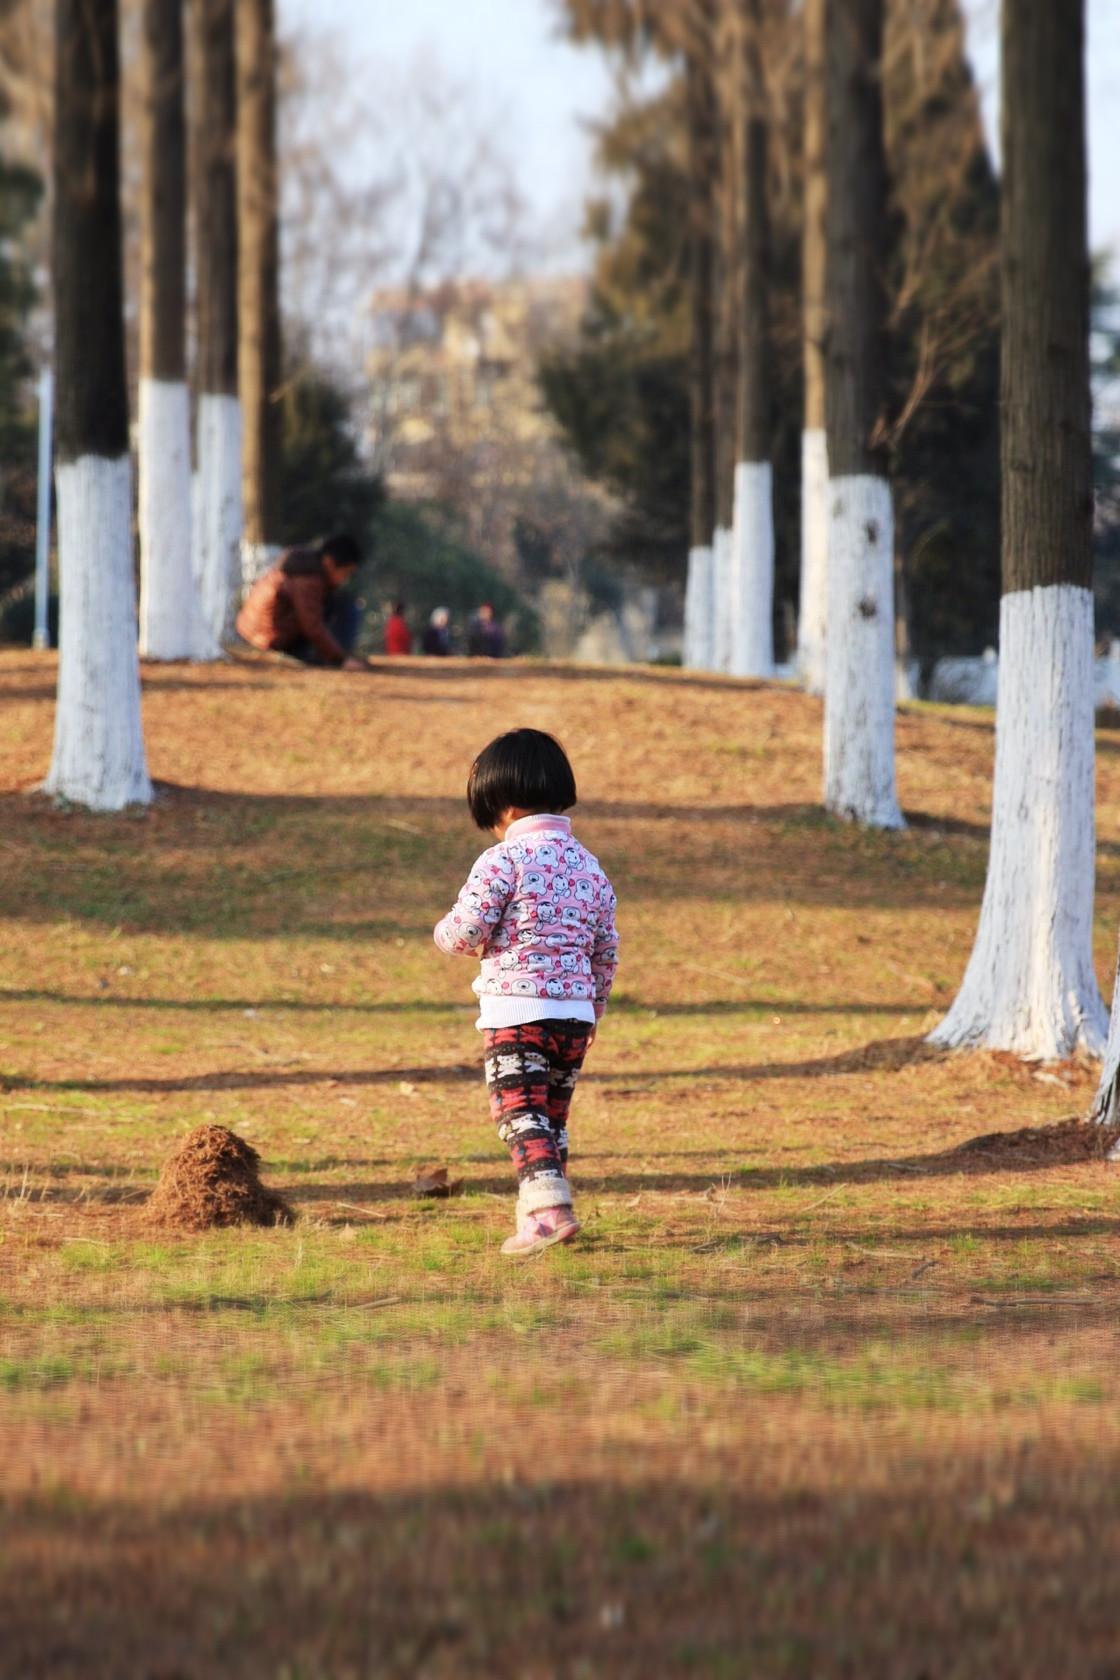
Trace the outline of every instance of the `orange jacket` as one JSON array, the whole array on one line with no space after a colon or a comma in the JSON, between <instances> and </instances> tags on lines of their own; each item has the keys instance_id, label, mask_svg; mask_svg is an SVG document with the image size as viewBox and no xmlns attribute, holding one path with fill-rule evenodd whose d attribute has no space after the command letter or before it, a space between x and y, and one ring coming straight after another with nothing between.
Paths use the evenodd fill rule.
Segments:
<instances>
[{"instance_id":1,"label":"orange jacket","mask_svg":"<svg viewBox=\"0 0 1120 1680\"><path fill-rule=\"evenodd\" d=\"M254 583L236 621L237 632L250 644L263 650L288 650L305 640L312 644L326 663L341 666L347 655L324 624L324 607L333 590L323 571L321 558L312 550L295 548L291 550Z\"/></svg>"}]
</instances>

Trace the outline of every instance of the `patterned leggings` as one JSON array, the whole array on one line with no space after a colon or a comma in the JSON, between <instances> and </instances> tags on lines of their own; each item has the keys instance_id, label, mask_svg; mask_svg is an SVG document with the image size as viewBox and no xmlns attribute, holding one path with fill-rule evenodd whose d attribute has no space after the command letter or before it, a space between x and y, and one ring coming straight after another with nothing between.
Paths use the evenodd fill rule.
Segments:
<instances>
[{"instance_id":1,"label":"patterned leggings","mask_svg":"<svg viewBox=\"0 0 1120 1680\"><path fill-rule=\"evenodd\" d=\"M483 1031L486 1082L492 1114L502 1141L509 1147L519 1183L519 1203L525 1212L571 1202L565 1171L568 1155L567 1121L574 1088L595 1027L590 1022L547 1020Z\"/></svg>"}]
</instances>

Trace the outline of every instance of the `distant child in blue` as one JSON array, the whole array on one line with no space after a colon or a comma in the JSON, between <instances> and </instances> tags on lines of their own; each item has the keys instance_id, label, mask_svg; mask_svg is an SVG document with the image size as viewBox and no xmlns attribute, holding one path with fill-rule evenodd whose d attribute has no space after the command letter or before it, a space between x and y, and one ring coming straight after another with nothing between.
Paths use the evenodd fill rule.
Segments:
<instances>
[{"instance_id":1,"label":"distant child in blue","mask_svg":"<svg viewBox=\"0 0 1120 1680\"><path fill-rule=\"evenodd\" d=\"M577 801L574 773L562 746L549 734L523 727L496 738L477 757L468 779L467 798L476 825L499 841L478 857L452 910L435 928L435 942L445 953L479 955L482 969L472 988L479 997L486 1084L499 1135L509 1148L518 1179L517 1230L501 1247L505 1255L526 1258L579 1233L567 1174L569 1109L578 1075L611 991L617 965L616 897L598 861L574 838L567 812Z\"/></svg>"}]
</instances>

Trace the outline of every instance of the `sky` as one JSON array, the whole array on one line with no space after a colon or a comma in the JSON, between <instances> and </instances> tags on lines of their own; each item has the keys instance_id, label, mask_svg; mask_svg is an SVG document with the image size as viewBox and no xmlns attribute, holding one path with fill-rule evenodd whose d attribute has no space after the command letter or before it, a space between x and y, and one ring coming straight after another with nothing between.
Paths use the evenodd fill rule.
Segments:
<instances>
[{"instance_id":1,"label":"sky","mask_svg":"<svg viewBox=\"0 0 1120 1680\"><path fill-rule=\"evenodd\" d=\"M499 129L539 225L546 228L550 267L569 267L578 260L578 233L583 201L592 185L590 121L609 108L612 72L604 54L595 47L575 48L558 37L555 0L387 0L277 0L280 28L321 29L344 35L354 53L375 68L371 87L434 57L450 75L471 82L480 107ZM1120 0L1087 0L1090 193L1090 238L1093 249L1112 246L1120 266ZM964 0L969 19L969 46L991 136L998 122L998 0Z\"/></svg>"}]
</instances>

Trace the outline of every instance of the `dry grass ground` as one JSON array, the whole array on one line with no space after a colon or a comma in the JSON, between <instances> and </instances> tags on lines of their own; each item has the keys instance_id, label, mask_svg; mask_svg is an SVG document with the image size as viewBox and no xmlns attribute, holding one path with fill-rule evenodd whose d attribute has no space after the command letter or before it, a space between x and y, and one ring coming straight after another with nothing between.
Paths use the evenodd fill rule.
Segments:
<instances>
[{"instance_id":1,"label":"dry grass ground","mask_svg":"<svg viewBox=\"0 0 1120 1680\"><path fill-rule=\"evenodd\" d=\"M904 835L870 835L826 821L818 809L820 708L796 692L672 674L401 663L365 679L252 664L145 672L145 723L160 800L147 814L108 819L55 810L23 791L47 766L55 677L50 656L0 654L0 1548L0 1674L16 1676L509 1676L524 1680L695 1675L1079 1680L1120 1674L1114 1559L1120 1538L1120 1243L1113 1167L1037 1148L957 1153L976 1134L1048 1125L1085 1112L1094 1070L929 1054L921 1041L961 977L984 880L992 733L985 714L911 707L898 722ZM585 1240L518 1270L496 1254L512 1214L507 1170L479 1091L467 965L441 959L429 937L478 847L461 795L471 753L513 721L555 729L571 748L582 788L579 827L620 890L624 968L573 1113L574 1172ZM177 1236L146 1227L142 1207L173 1144L207 1121L243 1134L301 1217L293 1229ZM1109 982L1120 912L1120 734L1100 734L1098 972ZM467 1179L465 1196L437 1205L411 1196L416 1167L435 1160Z\"/></svg>"}]
</instances>

